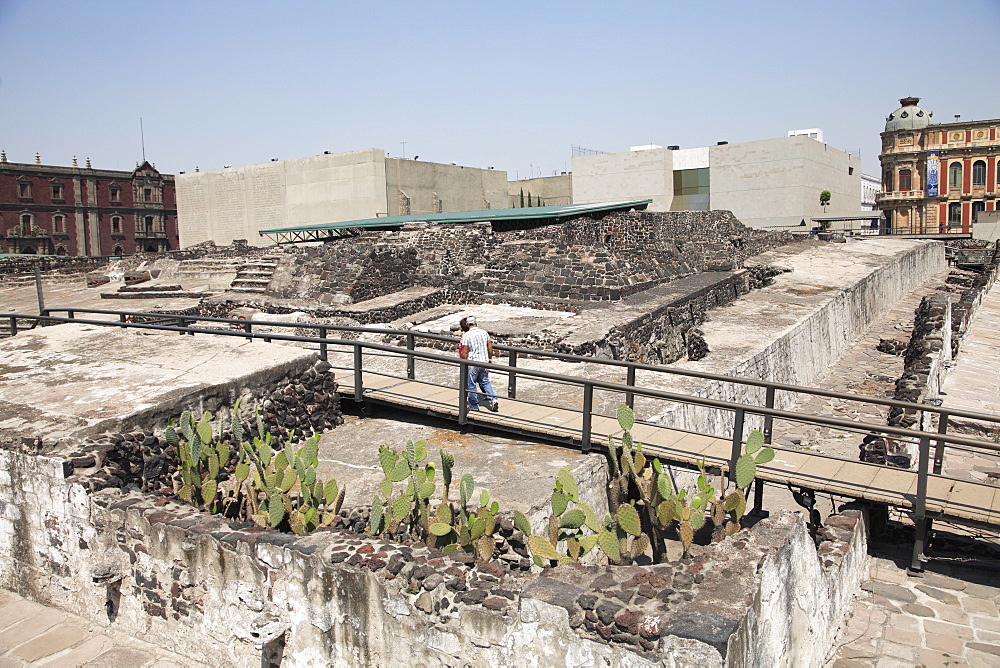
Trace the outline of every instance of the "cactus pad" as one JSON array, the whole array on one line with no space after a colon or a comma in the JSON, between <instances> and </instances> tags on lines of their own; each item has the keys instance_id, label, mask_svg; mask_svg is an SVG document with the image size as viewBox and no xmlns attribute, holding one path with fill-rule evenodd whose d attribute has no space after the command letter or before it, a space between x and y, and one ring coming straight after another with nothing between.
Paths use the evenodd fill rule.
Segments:
<instances>
[{"instance_id":1,"label":"cactus pad","mask_svg":"<svg viewBox=\"0 0 1000 668\"><path fill-rule=\"evenodd\" d=\"M578 495L578 488L576 480L568 468L564 468L559 471L557 478L557 484L561 487L563 492L571 499L575 499Z\"/></svg>"},{"instance_id":2,"label":"cactus pad","mask_svg":"<svg viewBox=\"0 0 1000 668\"><path fill-rule=\"evenodd\" d=\"M632 429L634 425L634 413L624 402L618 405L616 417L619 424L623 430L628 431Z\"/></svg>"},{"instance_id":3,"label":"cactus pad","mask_svg":"<svg viewBox=\"0 0 1000 668\"><path fill-rule=\"evenodd\" d=\"M585 512L577 508L567 511L560 519L560 528L579 529L586 521L586 517Z\"/></svg>"},{"instance_id":4,"label":"cactus pad","mask_svg":"<svg viewBox=\"0 0 1000 668\"><path fill-rule=\"evenodd\" d=\"M736 479L737 487L741 489L746 489L753 481L756 475L756 465L752 454L744 454L738 458L736 465Z\"/></svg>"},{"instance_id":5,"label":"cactus pad","mask_svg":"<svg viewBox=\"0 0 1000 668\"><path fill-rule=\"evenodd\" d=\"M514 524L516 529L526 536L531 535L531 529L530 524L525 514L520 511L516 511L514 515Z\"/></svg>"},{"instance_id":6,"label":"cactus pad","mask_svg":"<svg viewBox=\"0 0 1000 668\"><path fill-rule=\"evenodd\" d=\"M617 516L617 520L619 525L623 530L632 535L637 537L642 535L640 519L637 510L632 506L627 504L622 506L618 509Z\"/></svg>"},{"instance_id":7,"label":"cactus pad","mask_svg":"<svg viewBox=\"0 0 1000 668\"><path fill-rule=\"evenodd\" d=\"M541 536L535 535L528 536L528 544L532 554L543 559L552 560L558 560L560 556L553 545L548 540Z\"/></svg>"},{"instance_id":8,"label":"cactus pad","mask_svg":"<svg viewBox=\"0 0 1000 668\"><path fill-rule=\"evenodd\" d=\"M552 492L551 501L552 513L557 516L561 516L566 511L569 499L566 494L558 490Z\"/></svg>"}]
</instances>

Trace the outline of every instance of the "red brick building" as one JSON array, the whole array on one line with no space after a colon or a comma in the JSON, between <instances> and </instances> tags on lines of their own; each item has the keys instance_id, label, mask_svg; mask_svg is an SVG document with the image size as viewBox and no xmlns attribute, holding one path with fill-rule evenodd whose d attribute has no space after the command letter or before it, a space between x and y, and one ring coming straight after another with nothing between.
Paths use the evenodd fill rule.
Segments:
<instances>
[{"instance_id":1,"label":"red brick building","mask_svg":"<svg viewBox=\"0 0 1000 668\"><path fill-rule=\"evenodd\" d=\"M938 124L930 122L932 114L918 106L919 98L912 97L900 100L901 107L888 116L882 137L883 192L877 194L877 205L884 213L887 227L896 232L969 232L979 213L997 210L1000 191L1000 119L955 122Z\"/></svg>"},{"instance_id":2,"label":"red brick building","mask_svg":"<svg viewBox=\"0 0 1000 668\"><path fill-rule=\"evenodd\" d=\"M177 248L179 243L174 179L172 175L161 174L146 161L131 172L93 169L88 158L86 167L66 167L42 165L37 155L34 164L9 162L5 153L0 151L0 252L78 256L128 255L140 252L160 252Z\"/></svg>"}]
</instances>

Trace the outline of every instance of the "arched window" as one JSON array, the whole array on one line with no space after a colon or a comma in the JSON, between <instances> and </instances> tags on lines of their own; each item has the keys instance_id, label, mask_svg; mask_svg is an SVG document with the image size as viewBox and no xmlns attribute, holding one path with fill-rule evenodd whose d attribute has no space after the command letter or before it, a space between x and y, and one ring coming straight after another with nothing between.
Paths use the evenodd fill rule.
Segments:
<instances>
[{"instance_id":1,"label":"arched window","mask_svg":"<svg viewBox=\"0 0 1000 668\"><path fill-rule=\"evenodd\" d=\"M911 190L912 181L911 176L911 169L902 169L899 173L899 191L907 191Z\"/></svg>"},{"instance_id":2,"label":"arched window","mask_svg":"<svg viewBox=\"0 0 1000 668\"><path fill-rule=\"evenodd\" d=\"M112 254L120 257L124 255L124 251L122 246L120 245L116 245L113 250Z\"/></svg>"},{"instance_id":3,"label":"arched window","mask_svg":"<svg viewBox=\"0 0 1000 668\"><path fill-rule=\"evenodd\" d=\"M884 176L884 180L883 187L886 192L890 192L894 191L894 175L892 170L886 170Z\"/></svg>"},{"instance_id":4,"label":"arched window","mask_svg":"<svg viewBox=\"0 0 1000 668\"><path fill-rule=\"evenodd\" d=\"M55 254L59 256L65 256L68 254L67 249L65 245L60 244L56 248Z\"/></svg>"},{"instance_id":5,"label":"arched window","mask_svg":"<svg viewBox=\"0 0 1000 668\"><path fill-rule=\"evenodd\" d=\"M973 163L972 170L972 186L985 186L986 182L986 162L982 160L978 160Z\"/></svg>"},{"instance_id":6,"label":"arched window","mask_svg":"<svg viewBox=\"0 0 1000 668\"><path fill-rule=\"evenodd\" d=\"M950 163L949 170L949 188L961 188L962 184L962 163L957 161Z\"/></svg>"}]
</instances>

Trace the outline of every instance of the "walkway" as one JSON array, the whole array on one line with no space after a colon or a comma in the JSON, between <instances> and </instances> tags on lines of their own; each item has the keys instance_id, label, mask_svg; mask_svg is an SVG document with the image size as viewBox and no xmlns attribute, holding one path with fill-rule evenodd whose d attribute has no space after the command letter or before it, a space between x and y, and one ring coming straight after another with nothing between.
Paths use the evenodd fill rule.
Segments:
<instances>
[{"instance_id":1,"label":"walkway","mask_svg":"<svg viewBox=\"0 0 1000 668\"><path fill-rule=\"evenodd\" d=\"M831 457L826 455L775 448L777 453L773 461L757 468L757 477L766 481L804 486L814 490L912 509L917 489L917 472ZM570 409L502 398L500 413L482 411L470 414L470 421L510 432L579 443L584 426L582 413ZM365 373L363 379L365 400L458 420L458 389L423 382ZM972 482L933 477L929 479L927 508L929 513L939 513L946 518L1000 525L1000 487ZM645 451L669 461L694 465L703 459L711 466L728 465L733 444L728 440L641 423L632 430L633 437L644 445ZM591 426L592 448L602 448L608 437L621 432L616 419L594 414ZM354 387L346 381L338 389L346 399L354 395Z\"/></svg>"},{"instance_id":2,"label":"walkway","mask_svg":"<svg viewBox=\"0 0 1000 668\"><path fill-rule=\"evenodd\" d=\"M25 666L82 666L132 668L145 667L164 668L195 667L203 665L164 649L156 647L62 611L27 600L9 591L0 590L0 668L11 668Z\"/></svg>"}]
</instances>

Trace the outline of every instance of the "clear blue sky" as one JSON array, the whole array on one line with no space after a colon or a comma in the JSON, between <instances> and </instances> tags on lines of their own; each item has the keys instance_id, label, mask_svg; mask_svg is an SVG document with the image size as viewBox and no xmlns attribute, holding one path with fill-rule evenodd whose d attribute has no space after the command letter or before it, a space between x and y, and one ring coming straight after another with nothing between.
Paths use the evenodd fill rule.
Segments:
<instances>
[{"instance_id":1,"label":"clear blue sky","mask_svg":"<svg viewBox=\"0 0 1000 668\"><path fill-rule=\"evenodd\" d=\"M96 168L131 169L141 157L139 118L144 120L146 157L165 172L202 170L372 147L408 157L507 170L511 179L570 169L572 144L610 152L648 143L689 147L783 136L788 129L821 127L832 147L861 152L865 171L878 174L879 131L900 97L916 94L939 123L962 118L1000 118L1000 86L993 72L1000 55L1000 0L784 2L729 0L637 2L435 2L199 1L139 2L0 0L0 144L11 161L31 162L37 150L46 164L70 165L72 156L90 156Z\"/></svg>"}]
</instances>

